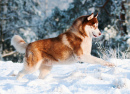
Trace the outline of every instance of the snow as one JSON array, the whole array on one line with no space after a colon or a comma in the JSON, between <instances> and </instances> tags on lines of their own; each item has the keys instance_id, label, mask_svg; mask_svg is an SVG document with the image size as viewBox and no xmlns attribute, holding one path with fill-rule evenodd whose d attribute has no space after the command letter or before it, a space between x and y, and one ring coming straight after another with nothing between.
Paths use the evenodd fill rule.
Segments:
<instances>
[{"instance_id":1,"label":"snow","mask_svg":"<svg viewBox=\"0 0 130 94\"><path fill-rule=\"evenodd\" d=\"M130 46L130 37L127 41L127 45L128 43Z\"/></svg>"},{"instance_id":2,"label":"snow","mask_svg":"<svg viewBox=\"0 0 130 94\"><path fill-rule=\"evenodd\" d=\"M47 10L47 16L51 15L52 12L55 7L57 7L61 10L65 10L69 7L69 3L72 3L74 1L72 0L54 0L56 1L51 0L47 0L47 7L48 5L46 12ZM42 10L43 9L44 12L46 8L46 7L45 3L46 5L45 0L40 0L40 5Z\"/></svg>"},{"instance_id":3,"label":"snow","mask_svg":"<svg viewBox=\"0 0 130 94\"><path fill-rule=\"evenodd\" d=\"M23 63L13 63L10 61L6 62L2 61L0 61L0 94L130 94L130 59L122 59L124 60L118 59L111 59L107 61L114 62L116 65L116 67L112 68L107 67L99 65L85 63L81 64L77 63L70 65L60 65L54 66L50 74L44 79L39 79L37 78L39 73L38 71L32 74L27 75L23 78L29 80L27 81L17 81L15 76L11 76L12 73L16 75L18 74L18 70L19 71L22 69Z\"/></svg>"}]
</instances>

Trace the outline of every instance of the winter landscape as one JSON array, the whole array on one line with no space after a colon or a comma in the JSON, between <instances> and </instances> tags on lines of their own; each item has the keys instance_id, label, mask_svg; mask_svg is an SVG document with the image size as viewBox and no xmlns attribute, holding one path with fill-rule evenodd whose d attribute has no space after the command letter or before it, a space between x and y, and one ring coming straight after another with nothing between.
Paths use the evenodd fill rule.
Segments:
<instances>
[{"instance_id":1,"label":"winter landscape","mask_svg":"<svg viewBox=\"0 0 130 94\"><path fill-rule=\"evenodd\" d=\"M0 94L130 94L130 1L128 0L0 0ZM15 48L11 44L11 38L15 35L19 35L28 43L33 42L37 40L55 37L69 29L75 19L83 15L90 15L91 13L98 14L97 18L99 23L98 27L102 34L99 38L95 38L92 40L93 44L91 53L92 55L103 59L116 65L113 67L109 67L96 64L92 64L85 62L75 62L74 64L66 65L54 65L50 73L43 79L38 79L39 71L34 72L36 73L26 75L20 80L16 80L16 76L23 67L23 58L25 54L21 54L17 52Z\"/></svg>"},{"instance_id":2,"label":"winter landscape","mask_svg":"<svg viewBox=\"0 0 130 94\"><path fill-rule=\"evenodd\" d=\"M46 78L42 80L37 78L39 73L38 71L32 74L28 75L27 75L23 78L27 80L25 81L26 80L17 81L15 76L10 76L12 73L17 74L18 71L20 71L23 65L20 63L13 63L9 61L5 62L0 62L1 63L0 72L0 94L130 94L130 59L122 59L124 60L118 59L116 59L112 58L114 59L109 59L110 62L114 62L116 65L117 66L113 68L105 67L100 65L88 64L87 63L81 64L78 63L70 65L60 65L54 66L51 72Z\"/></svg>"}]
</instances>

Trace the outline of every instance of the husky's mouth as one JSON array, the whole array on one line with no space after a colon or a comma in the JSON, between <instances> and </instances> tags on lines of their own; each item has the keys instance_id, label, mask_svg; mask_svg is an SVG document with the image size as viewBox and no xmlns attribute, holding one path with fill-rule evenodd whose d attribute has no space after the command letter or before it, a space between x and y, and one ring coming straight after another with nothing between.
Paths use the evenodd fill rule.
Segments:
<instances>
[{"instance_id":1,"label":"husky's mouth","mask_svg":"<svg viewBox=\"0 0 130 94\"><path fill-rule=\"evenodd\" d=\"M92 33L94 37L96 37L98 36L94 35L93 31Z\"/></svg>"}]
</instances>

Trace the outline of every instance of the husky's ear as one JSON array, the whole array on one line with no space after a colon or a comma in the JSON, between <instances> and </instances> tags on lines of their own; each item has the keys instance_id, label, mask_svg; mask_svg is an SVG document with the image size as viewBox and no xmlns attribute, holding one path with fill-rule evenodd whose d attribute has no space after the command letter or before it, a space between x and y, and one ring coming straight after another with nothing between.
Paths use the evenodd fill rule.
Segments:
<instances>
[{"instance_id":1,"label":"husky's ear","mask_svg":"<svg viewBox=\"0 0 130 94\"><path fill-rule=\"evenodd\" d=\"M74 27L79 27L80 24L84 22L84 20L87 20L87 16L85 15L83 16L81 16L74 20L73 24L71 25Z\"/></svg>"},{"instance_id":2,"label":"husky's ear","mask_svg":"<svg viewBox=\"0 0 130 94\"><path fill-rule=\"evenodd\" d=\"M98 13L93 17L97 18L98 14Z\"/></svg>"},{"instance_id":3,"label":"husky's ear","mask_svg":"<svg viewBox=\"0 0 130 94\"><path fill-rule=\"evenodd\" d=\"M88 16L87 20L91 20L94 16L93 12L90 16Z\"/></svg>"}]
</instances>

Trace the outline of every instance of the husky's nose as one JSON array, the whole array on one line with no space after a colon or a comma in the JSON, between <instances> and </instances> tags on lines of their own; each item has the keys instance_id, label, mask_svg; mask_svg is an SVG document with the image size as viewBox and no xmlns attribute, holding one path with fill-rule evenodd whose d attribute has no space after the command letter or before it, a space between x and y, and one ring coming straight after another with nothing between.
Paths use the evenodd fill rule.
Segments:
<instances>
[{"instance_id":1,"label":"husky's nose","mask_svg":"<svg viewBox=\"0 0 130 94\"><path fill-rule=\"evenodd\" d=\"M99 34L100 37L101 33L101 31Z\"/></svg>"}]
</instances>

